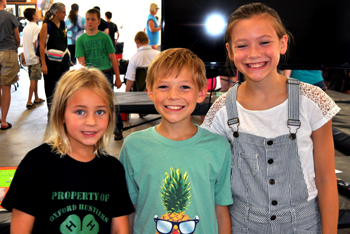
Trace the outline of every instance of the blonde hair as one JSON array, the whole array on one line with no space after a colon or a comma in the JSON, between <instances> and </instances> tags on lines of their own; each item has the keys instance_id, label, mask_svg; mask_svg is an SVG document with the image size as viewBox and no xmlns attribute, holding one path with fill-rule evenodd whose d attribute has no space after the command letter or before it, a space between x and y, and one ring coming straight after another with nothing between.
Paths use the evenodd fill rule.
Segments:
<instances>
[{"instance_id":1,"label":"blonde hair","mask_svg":"<svg viewBox=\"0 0 350 234\"><path fill-rule=\"evenodd\" d=\"M139 42L139 43L144 44L148 44L149 42L149 41L148 37L146 33L142 31L139 31L135 36L134 41L136 42L137 39Z\"/></svg>"},{"instance_id":2,"label":"blonde hair","mask_svg":"<svg viewBox=\"0 0 350 234\"><path fill-rule=\"evenodd\" d=\"M204 64L202 60L196 55L188 49L182 48L172 48L174 49L169 49L162 52L155 57L151 63L148 69L146 80L148 86L151 91L153 86L153 85L157 78L170 77L168 76L174 75L177 77L184 68L191 74L193 80L201 91L207 83L206 72Z\"/></svg>"},{"instance_id":3,"label":"blonde hair","mask_svg":"<svg viewBox=\"0 0 350 234\"><path fill-rule=\"evenodd\" d=\"M47 11L46 12L44 17L43 22L44 23L50 20L54 17L56 12L61 12L65 6L63 3L58 2L53 4L52 4L49 10Z\"/></svg>"},{"instance_id":4,"label":"blonde hair","mask_svg":"<svg viewBox=\"0 0 350 234\"><path fill-rule=\"evenodd\" d=\"M149 10L151 12L149 13L153 13L157 10L155 9L159 9L157 5L158 4L152 3L151 2Z\"/></svg>"},{"instance_id":5,"label":"blonde hair","mask_svg":"<svg viewBox=\"0 0 350 234\"><path fill-rule=\"evenodd\" d=\"M232 13L228 22L226 31L225 36L225 41L230 45L229 47L231 50L232 31L235 24L241 20L249 19L255 16L265 16L269 18L273 26L276 31L278 38L281 39L286 35L288 38L288 44L290 43L290 39L293 39L291 34L288 32L283 24L281 19L278 14L275 10L261 3L251 3L242 6ZM230 66L235 67L232 61Z\"/></svg>"},{"instance_id":6,"label":"blonde hair","mask_svg":"<svg viewBox=\"0 0 350 234\"><path fill-rule=\"evenodd\" d=\"M68 138L66 127L64 123L64 116L67 103L77 91L85 88L89 88L97 93L108 103L109 113L109 121L106 132L103 136L95 145L95 154L106 154L106 147L110 140L114 130L115 124L115 107L116 99L113 91L109 83L103 73L97 69L93 68L81 68L77 70L71 70L67 72L61 77L56 86L52 103L49 127L49 136L46 142L51 145L54 152L59 154L64 155L71 151L71 145Z\"/></svg>"}]
</instances>

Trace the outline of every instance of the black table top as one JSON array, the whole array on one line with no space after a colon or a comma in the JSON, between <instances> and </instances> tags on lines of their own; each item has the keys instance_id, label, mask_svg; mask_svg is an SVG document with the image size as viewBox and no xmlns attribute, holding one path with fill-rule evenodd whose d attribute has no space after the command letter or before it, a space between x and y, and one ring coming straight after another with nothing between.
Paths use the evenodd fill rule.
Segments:
<instances>
[{"instance_id":1,"label":"black table top","mask_svg":"<svg viewBox=\"0 0 350 234\"><path fill-rule=\"evenodd\" d=\"M115 92L120 110L121 113L130 113L153 114L159 114L156 110L152 101L148 97L147 92ZM222 93L217 93L217 95L212 95L213 97L211 98L207 96L203 103L198 103L192 115L205 115L209 109L211 105L217 98Z\"/></svg>"}]
</instances>

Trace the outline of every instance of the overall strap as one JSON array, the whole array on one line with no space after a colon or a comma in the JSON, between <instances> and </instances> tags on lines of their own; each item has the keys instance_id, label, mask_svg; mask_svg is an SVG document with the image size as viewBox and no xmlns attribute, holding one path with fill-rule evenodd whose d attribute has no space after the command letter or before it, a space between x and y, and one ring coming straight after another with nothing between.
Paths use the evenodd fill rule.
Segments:
<instances>
[{"instance_id":1,"label":"overall strap","mask_svg":"<svg viewBox=\"0 0 350 234\"><path fill-rule=\"evenodd\" d=\"M236 103L237 89L239 85L237 82L234 86L229 89L226 95L226 108L228 120L227 123L228 125L231 129L235 138L239 137L238 128L240 124L238 116L238 112Z\"/></svg>"},{"instance_id":2,"label":"overall strap","mask_svg":"<svg viewBox=\"0 0 350 234\"><path fill-rule=\"evenodd\" d=\"M287 125L289 129L290 134L290 138L293 140L296 139L296 134L301 125L301 123L299 119L299 111L300 99L299 88L300 82L297 80L292 78L288 78L287 80L288 86L288 118Z\"/></svg>"}]
</instances>

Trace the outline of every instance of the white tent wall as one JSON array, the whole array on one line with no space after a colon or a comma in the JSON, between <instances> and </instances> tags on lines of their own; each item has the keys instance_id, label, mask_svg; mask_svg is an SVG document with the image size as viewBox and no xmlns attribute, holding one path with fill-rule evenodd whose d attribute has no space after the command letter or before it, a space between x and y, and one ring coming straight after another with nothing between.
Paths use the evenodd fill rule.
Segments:
<instances>
[{"instance_id":1,"label":"white tent wall","mask_svg":"<svg viewBox=\"0 0 350 234\"><path fill-rule=\"evenodd\" d=\"M109 1L103 0L73 0L75 1L67 0L58 0L57 2L61 2L65 4L66 7L67 17L71 8L71 4L75 3L79 5L79 15L85 16L86 11L94 7L95 6L99 6L101 10L101 17L105 20L105 12L108 11L112 12L112 22L117 24L120 35L118 42L124 42L124 46L123 59L130 59L132 55L136 53L137 49L135 44L134 39L135 34L139 31L143 31L146 25L146 20L149 13L149 7L151 3L155 3L161 8L161 0L113 0ZM161 13L161 9L156 13L160 20Z\"/></svg>"}]
</instances>

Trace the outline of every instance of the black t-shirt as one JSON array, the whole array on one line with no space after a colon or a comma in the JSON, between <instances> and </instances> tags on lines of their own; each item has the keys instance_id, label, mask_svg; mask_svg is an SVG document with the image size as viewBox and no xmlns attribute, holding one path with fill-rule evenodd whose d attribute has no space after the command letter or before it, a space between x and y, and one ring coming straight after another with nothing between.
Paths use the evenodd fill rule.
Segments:
<instances>
[{"instance_id":1,"label":"black t-shirt","mask_svg":"<svg viewBox=\"0 0 350 234\"><path fill-rule=\"evenodd\" d=\"M113 43L114 45L115 43L115 34L118 30L117 25L115 23L111 22L107 22L109 30L109 35Z\"/></svg>"},{"instance_id":2,"label":"black t-shirt","mask_svg":"<svg viewBox=\"0 0 350 234\"><path fill-rule=\"evenodd\" d=\"M98 30L103 31L107 28L108 28L108 25L106 21L102 19L101 20L99 27L98 25Z\"/></svg>"},{"instance_id":3,"label":"black t-shirt","mask_svg":"<svg viewBox=\"0 0 350 234\"><path fill-rule=\"evenodd\" d=\"M21 162L16 172L9 190L2 204L3 207L10 211L15 208L31 215L35 217L33 233L51 233L49 234L61 233L65 234L72 233L110 233L111 223L112 218L130 214L134 209L127 191L125 179L125 172L122 165L115 157L109 156L104 156L96 157L90 162L83 162L77 161L67 155L61 157L57 154L51 152L51 146L44 144L29 152Z\"/></svg>"}]
</instances>

